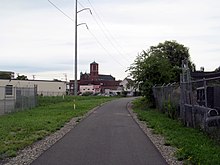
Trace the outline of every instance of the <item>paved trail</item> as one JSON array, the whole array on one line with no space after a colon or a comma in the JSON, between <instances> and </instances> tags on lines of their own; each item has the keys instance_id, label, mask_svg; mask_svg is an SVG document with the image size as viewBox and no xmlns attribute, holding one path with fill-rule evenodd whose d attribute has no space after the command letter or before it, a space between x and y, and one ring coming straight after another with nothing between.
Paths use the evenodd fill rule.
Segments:
<instances>
[{"instance_id":1,"label":"paved trail","mask_svg":"<svg viewBox=\"0 0 220 165\"><path fill-rule=\"evenodd\" d=\"M46 151L36 160L31 165L162 165L167 164L161 155L149 139L142 131L127 111L126 107L127 103L133 98L125 98L110 102L97 109L97 110L79 124L67 134L59 141Z\"/></svg>"}]
</instances>

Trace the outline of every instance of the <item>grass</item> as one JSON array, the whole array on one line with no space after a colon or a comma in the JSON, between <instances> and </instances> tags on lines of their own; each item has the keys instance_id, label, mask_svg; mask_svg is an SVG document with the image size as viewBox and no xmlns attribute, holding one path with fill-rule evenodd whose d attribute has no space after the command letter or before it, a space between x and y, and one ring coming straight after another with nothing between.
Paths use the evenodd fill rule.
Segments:
<instances>
[{"instance_id":1,"label":"grass","mask_svg":"<svg viewBox=\"0 0 220 165\"><path fill-rule=\"evenodd\" d=\"M191 128L184 127L179 121L173 120L167 117L166 115L161 113L154 109L145 108L145 110L139 108L140 104L143 100L138 99L133 102L134 106L134 110L137 114L139 119L146 122L148 126L154 129L154 133L160 134L164 136L166 140L165 145L169 145L174 146L178 148L178 151L174 154L179 160L183 160L185 164L210 165L214 164L216 165L220 164L220 148L219 144L215 141L211 139L204 133L198 130Z\"/></svg>"},{"instance_id":2,"label":"grass","mask_svg":"<svg viewBox=\"0 0 220 165\"><path fill-rule=\"evenodd\" d=\"M39 97L38 101L39 105L38 107L33 109L1 116L0 117L0 159L4 159L4 158L16 156L17 151L37 141L54 132L64 126L64 124L74 117L78 117L83 115L93 108L107 101L115 99L111 97L73 97L67 96L63 99L62 97ZM76 105L76 110L73 109L74 102Z\"/></svg>"}]
</instances>

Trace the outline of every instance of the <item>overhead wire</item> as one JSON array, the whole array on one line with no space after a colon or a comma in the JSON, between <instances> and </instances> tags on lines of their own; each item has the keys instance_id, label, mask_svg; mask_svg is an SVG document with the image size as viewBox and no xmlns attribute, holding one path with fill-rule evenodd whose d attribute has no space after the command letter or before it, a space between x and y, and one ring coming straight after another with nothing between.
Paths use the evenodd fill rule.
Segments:
<instances>
[{"instance_id":1,"label":"overhead wire","mask_svg":"<svg viewBox=\"0 0 220 165\"><path fill-rule=\"evenodd\" d=\"M85 8L83 4L81 2L77 1L78 4L83 8Z\"/></svg>"},{"instance_id":2,"label":"overhead wire","mask_svg":"<svg viewBox=\"0 0 220 165\"><path fill-rule=\"evenodd\" d=\"M89 29L88 27L87 29L90 33L91 35L96 41L103 49L111 58L121 66L124 67L120 62L117 62L119 61L115 59L108 51L104 46L98 39L94 34L95 33L92 33ZM47 1L49 2L58 10L65 16L73 22L75 22L74 19L73 19L69 16L62 10L52 2L49 0ZM82 4L78 2L81 6L82 7L84 8Z\"/></svg>"},{"instance_id":3,"label":"overhead wire","mask_svg":"<svg viewBox=\"0 0 220 165\"><path fill-rule=\"evenodd\" d=\"M69 16L64 12L57 6L52 2L49 0L47 1L50 3L58 10L64 15L72 21L74 22L74 19Z\"/></svg>"},{"instance_id":4,"label":"overhead wire","mask_svg":"<svg viewBox=\"0 0 220 165\"><path fill-rule=\"evenodd\" d=\"M98 39L89 29L88 30L92 36L93 36L96 41L105 51L110 57L122 67L124 68L126 66L124 66L116 59L112 56L109 52Z\"/></svg>"},{"instance_id":5,"label":"overhead wire","mask_svg":"<svg viewBox=\"0 0 220 165\"><path fill-rule=\"evenodd\" d=\"M92 4L90 0L88 0L89 3L93 10L100 22L101 22L102 26L100 24L97 20L93 14L93 17L95 21L98 25L101 30L106 38L110 43L115 50L124 58L129 62L127 58L117 47L117 46L120 47L120 45L110 32L104 23L99 15L96 11L96 10ZM115 41L113 43L112 39L113 40ZM118 44L114 44L114 43L115 42L116 43Z\"/></svg>"}]
</instances>

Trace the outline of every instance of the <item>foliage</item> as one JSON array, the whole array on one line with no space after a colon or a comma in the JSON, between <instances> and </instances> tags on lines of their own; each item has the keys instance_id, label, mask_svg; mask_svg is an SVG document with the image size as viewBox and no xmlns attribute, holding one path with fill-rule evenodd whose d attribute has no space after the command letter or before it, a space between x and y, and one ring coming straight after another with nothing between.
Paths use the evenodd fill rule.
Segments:
<instances>
[{"instance_id":1,"label":"foliage","mask_svg":"<svg viewBox=\"0 0 220 165\"><path fill-rule=\"evenodd\" d=\"M122 91L121 95L123 96L121 97L126 97L128 93L127 91Z\"/></svg>"},{"instance_id":2,"label":"foliage","mask_svg":"<svg viewBox=\"0 0 220 165\"><path fill-rule=\"evenodd\" d=\"M216 71L214 72L220 72L220 66L214 70Z\"/></svg>"},{"instance_id":3,"label":"foliage","mask_svg":"<svg viewBox=\"0 0 220 165\"><path fill-rule=\"evenodd\" d=\"M177 108L169 99L167 102L166 100L163 104L163 110L168 116L168 117L172 119L176 119L177 117Z\"/></svg>"},{"instance_id":4,"label":"foliage","mask_svg":"<svg viewBox=\"0 0 220 165\"><path fill-rule=\"evenodd\" d=\"M134 103L135 110L134 111L138 114L138 118L143 121L145 121L150 128L153 128L155 133L162 134L166 140L165 144L177 147L178 151L174 154L179 160L183 160L185 164L219 164L220 160L219 154L220 152L220 148L219 144L215 141L211 139L204 133L198 130L191 128L184 127L179 121L173 120L169 118L164 114L160 113L154 109L149 109L141 110L137 106L142 104L143 100L136 100Z\"/></svg>"},{"instance_id":5,"label":"foliage","mask_svg":"<svg viewBox=\"0 0 220 165\"><path fill-rule=\"evenodd\" d=\"M133 109L136 109L145 110L149 108L149 103L147 99L143 97L138 98L140 99L136 99L131 103L133 103L132 106Z\"/></svg>"},{"instance_id":6,"label":"foliage","mask_svg":"<svg viewBox=\"0 0 220 165\"><path fill-rule=\"evenodd\" d=\"M191 70L193 70L195 69L195 65L190 61L189 49L183 45L178 43L175 41L165 41L164 43L160 43L156 46L152 46L150 47L150 51L153 53L161 54L164 58L168 58L172 66L176 67L177 71L181 70L182 60L188 59L189 63L189 66ZM177 81L179 81L179 73L177 76Z\"/></svg>"},{"instance_id":7,"label":"foliage","mask_svg":"<svg viewBox=\"0 0 220 165\"><path fill-rule=\"evenodd\" d=\"M0 79L11 79L12 77L10 72L0 72Z\"/></svg>"},{"instance_id":8,"label":"foliage","mask_svg":"<svg viewBox=\"0 0 220 165\"><path fill-rule=\"evenodd\" d=\"M56 82L61 82L61 80L55 79L52 80Z\"/></svg>"},{"instance_id":9,"label":"foliage","mask_svg":"<svg viewBox=\"0 0 220 165\"><path fill-rule=\"evenodd\" d=\"M74 117L78 117L83 115L91 109L107 101L115 99L112 97L100 97L102 96L96 97L86 97L80 96L76 97L66 96L65 98L61 97L39 97L38 101L40 106L31 110L23 111L1 116L0 117L0 159L3 159L9 157L15 156L19 149L21 149L39 140L61 128L66 122L70 121L70 119ZM74 110L74 102L76 106L76 110Z\"/></svg>"},{"instance_id":10,"label":"foliage","mask_svg":"<svg viewBox=\"0 0 220 165\"><path fill-rule=\"evenodd\" d=\"M19 74L16 79L19 80L28 80L27 76L23 75L20 76Z\"/></svg>"},{"instance_id":11,"label":"foliage","mask_svg":"<svg viewBox=\"0 0 220 165\"><path fill-rule=\"evenodd\" d=\"M155 46L151 46L149 50L145 51L138 55L134 62L129 68L130 75L134 80L136 84L138 84L139 88L143 95L151 101L153 101L153 94L152 89L153 85L158 84L162 85L162 84L166 83L179 82L179 75L181 71L182 60L187 59L189 60L190 66L193 69L193 65L191 61L190 63L190 56L189 58L188 48L184 47L184 45L179 44L175 41L166 41L163 43L159 43L159 45Z\"/></svg>"},{"instance_id":12,"label":"foliage","mask_svg":"<svg viewBox=\"0 0 220 165\"><path fill-rule=\"evenodd\" d=\"M93 95L93 92L85 92L81 95L84 96L89 96Z\"/></svg>"}]
</instances>

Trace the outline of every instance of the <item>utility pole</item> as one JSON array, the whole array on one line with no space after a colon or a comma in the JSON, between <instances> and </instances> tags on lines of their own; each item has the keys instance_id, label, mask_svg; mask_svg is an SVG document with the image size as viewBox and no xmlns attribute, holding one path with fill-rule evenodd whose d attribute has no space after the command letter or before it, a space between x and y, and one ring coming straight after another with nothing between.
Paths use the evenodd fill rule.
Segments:
<instances>
[{"instance_id":1,"label":"utility pole","mask_svg":"<svg viewBox=\"0 0 220 165\"><path fill-rule=\"evenodd\" d=\"M89 10L91 15L92 15L91 9L89 8L83 8L83 9L78 11L77 4L78 3L77 0L76 0L75 13L75 70L74 68L75 74L74 89L74 95L77 96L78 87L77 76L77 27L81 25L85 25L87 28L88 30L88 27L86 23L82 23L78 24L77 15L79 13L85 10Z\"/></svg>"},{"instance_id":2,"label":"utility pole","mask_svg":"<svg viewBox=\"0 0 220 165\"><path fill-rule=\"evenodd\" d=\"M74 89L74 95L77 96L78 85L77 82L77 27L81 25L86 25L86 26L88 30L88 27L86 23L82 23L78 24L77 18L77 14L85 10L89 10L92 15L91 9L89 8L83 8L83 9L78 11L77 4L78 6L78 2L79 1L75 0L75 62L72 63L75 63L75 67L74 68L75 74ZM70 17L58 7L52 2L49 0L47 1L50 3L64 15L72 21L74 22L74 20Z\"/></svg>"},{"instance_id":3,"label":"utility pole","mask_svg":"<svg viewBox=\"0 0 220 165\"><path fill-rule=\"evenodd\" d=\"M78 11L77 6L77 2L78 4L77 0L76 1L76 2L75 6L76 4L75 9L75 75L74 90L74 95L77 96L78 85L77 80L77 24L78 26L77 17L77 13L78 13L77 9Z\"/></svg>"}]
</instances>

